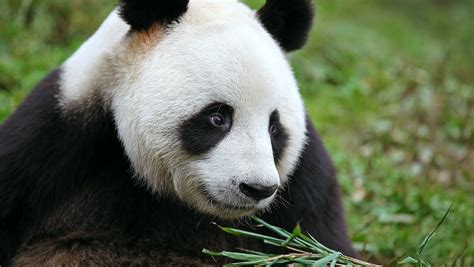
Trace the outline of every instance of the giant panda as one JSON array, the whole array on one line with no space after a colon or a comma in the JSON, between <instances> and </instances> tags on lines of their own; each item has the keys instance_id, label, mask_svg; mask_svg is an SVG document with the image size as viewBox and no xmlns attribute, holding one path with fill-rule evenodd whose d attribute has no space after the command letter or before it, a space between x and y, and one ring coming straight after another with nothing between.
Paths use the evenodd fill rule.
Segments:
<instances>
[{"instance_id":1,"label":"giant panda","mask_svg":"<svg viewBox=\"0 0 474 267\"><path fill-rule=\"evenodd\" d=\"M287 53L303 47L312 24L313 10L310 0L269 0L256 13L238 1L178 0L122 0L94 35L88 40L62 65L42 80L9 119L0 126L0 266L125 265L191 265L214 264L213 260L201 253L201 249L230 250L240 247L269 251L276 251L256 241L230 236L217 229L211 222L260 231L245 218L255 213L268 222L290 230L297 224L327 246L351 256L357 256L348 237L340 195L333 165L305 111L295 78L287 60Z\"/></svg>"}]
</instances>

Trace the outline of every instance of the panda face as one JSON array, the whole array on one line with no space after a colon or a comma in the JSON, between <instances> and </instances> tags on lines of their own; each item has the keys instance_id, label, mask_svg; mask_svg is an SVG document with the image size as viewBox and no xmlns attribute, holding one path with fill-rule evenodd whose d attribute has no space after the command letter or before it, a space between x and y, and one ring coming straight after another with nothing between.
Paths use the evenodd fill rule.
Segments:
<instances>
[{"instance_id":1,"label":"panda face","mask_svg":"<svg viewBox=\"0 0 474 267\"><path fill-rule=\"evenodd\" d=\"M113 112L119 136L137 177L156 193L175 195L190 206L203 212L223 218L237 218L268 208L284 185L295 167L305 141L305 116L303 104L295 80L284 53L273 38L264 29L252 11L240 3L224 1L191 1L187 11L180 20L164 29L158 28L126 35L107 55L106 62L108 80L100 83L106 84L103 95Z\"/></svg>"}]
</instances>

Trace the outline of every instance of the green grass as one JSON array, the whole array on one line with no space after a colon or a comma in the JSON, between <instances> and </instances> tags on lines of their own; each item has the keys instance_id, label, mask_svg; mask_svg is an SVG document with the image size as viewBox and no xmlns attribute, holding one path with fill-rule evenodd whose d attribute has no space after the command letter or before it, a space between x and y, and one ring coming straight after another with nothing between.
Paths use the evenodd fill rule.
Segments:
<instances>
[{"instance_id":1,"label":"green grass","mask_svg":"<svg viewBox=\"0 0 474 267\"><path fill-rule=\"evenodd\" d=\"M451 202L455 203L451 213L423 252L423 257L435 265L461 263L471 266L474 262L474 27L474 1L423 0L375 1L319 0L316 23L309 43L304 50L291 55L291 60L309 111L335 162L345 199L349 228L357 249L362 252L366 260L392 264L408 255L415 255L422 240L437 224ZM114 5L114 1L100 2L89 0L62 1L58 0L6 0L0 2L0 121L4 120L43 76L63 62L97 27ZM252 1L258 5L263 1Z\"/></svg>"}]
</instances>

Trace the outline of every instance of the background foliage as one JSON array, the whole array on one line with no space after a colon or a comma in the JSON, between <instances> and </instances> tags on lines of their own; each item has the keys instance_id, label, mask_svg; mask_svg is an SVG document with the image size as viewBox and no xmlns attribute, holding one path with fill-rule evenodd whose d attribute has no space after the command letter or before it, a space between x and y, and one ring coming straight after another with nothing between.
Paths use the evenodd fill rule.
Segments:
<instances>
[{"instance_id":1,"label":"background foliage","mask_svg":"<svg viewBox=\"0 0 474 267\"><path fill-rule=\"evenodd\" d=\"M309 111L321 134L336 164L345 200L350 230L357 249L369 260L390 264L405 255L415 253L423 237L433 229L452 201L456 204L436 236L423 253L434 264L474 264L474 22L474 1L424 0L375 1L319 0L316 23L309 43L305 49L290 56ZM4 120L43 76L63 62L99 25L114 6L115 1L71 0L2 0L0 6L0 121ZM263 1L249 0L254 7L260 6Z\"/></svg>"}]
</instances>

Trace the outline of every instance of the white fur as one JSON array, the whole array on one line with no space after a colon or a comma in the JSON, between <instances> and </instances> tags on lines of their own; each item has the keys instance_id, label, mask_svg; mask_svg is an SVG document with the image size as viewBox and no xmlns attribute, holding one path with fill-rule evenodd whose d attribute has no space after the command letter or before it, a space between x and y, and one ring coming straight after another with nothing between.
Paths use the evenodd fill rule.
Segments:
<instances>
[{"instance_id":1,"label":"white fur","mask_svg":"<svg viewBox=\"0 0 474 267\"><path fill-rule=\"evenodd\" d=\"M113 54L114 49L123 39L130 27L120 18L115 10L108 17L94 35L85 42L62 66L62 78L60 82L62 93L60 97L65 107L67 107L73 103L79 103L89 98L95 94L94 90L98 90L97 83L101 78L100 75L107 71L103 66L106 66L107 56Z\"/></svg>"},{"instance_id":2,"label":"white fur","mask_svg":"<svg viewBox=\"0 0 474 267\"><path fill-rule=\"evenodd\" d=\"M112 106L120 138L137 175L155 192L172 193L199 210L223 217L238 217L266 207L272 202L273 197L255 203L238 191L238 183L243 182L283 185L295 167L305 141L305 121L303 104L293 75L284 53L256 19L255 13L240 3L233 1L201 1L193 0L180 22L172 26L164 36L144 53L131 50L132 37L123 38L128 27L113 13L99 30L64 66L63 90L61 98L63 106L100 95ZM177 126L212 102L224 102L235 109L232 130L211 152L203 156L190 156L181 147ZM287 131L290 139L278 166L274 163L268 127L270 114L277 108L279 112L281 122ZM204 185L217 201L228 206L247 206L249 211L226 209L211 203L202 193L198 185ZM100 83L93 73L101 73Z\"/></svg>"}]
</instances>

